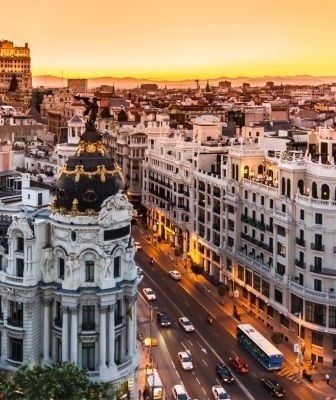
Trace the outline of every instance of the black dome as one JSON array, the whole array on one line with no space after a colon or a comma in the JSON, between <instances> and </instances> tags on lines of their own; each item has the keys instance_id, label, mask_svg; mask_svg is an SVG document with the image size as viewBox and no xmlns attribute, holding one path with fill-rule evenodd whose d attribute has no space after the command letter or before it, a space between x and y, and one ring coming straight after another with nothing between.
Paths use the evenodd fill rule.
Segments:
<instances>
[{"instance_id":1,"label":"black dome","mask_svg":"<svg viewBox=\"0 0 336 400\"><path fill-rule=\"evenodd\" d=\"M124 189L124 182L121 170L111 157L105 155L105 148L101 141L101 138L93 124L88 123L85 130L80 139L76 154L68 159L67 163L63 165L59 172L58 179L56 185L56 194L52 206L52 211L66 214L70 212L75 215L87 215L99 213L102 202L110 196L115 194Z\"/></svg>"}]
</instances>

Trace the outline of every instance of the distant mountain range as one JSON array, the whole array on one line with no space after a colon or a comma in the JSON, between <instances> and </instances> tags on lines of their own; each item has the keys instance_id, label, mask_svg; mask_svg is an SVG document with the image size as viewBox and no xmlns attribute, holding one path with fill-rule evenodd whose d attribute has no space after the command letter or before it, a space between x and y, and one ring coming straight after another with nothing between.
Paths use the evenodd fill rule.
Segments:
<instances>
[{"instance_id":1,"label":"distant mountain range","mask_svg":"<svg viewBox=\"0 0 336 400\"><path fill-rule=\"evenodd\" d=\"M253 78L241 76L236 78L220 77L208 80L210 86L218 86L218 82L225 80L231 82L233 87L237 87L242 86L243 83L250 83L251 86L265 86L266 82L271 81L278 85L316 85L336 83L336 76L322 76L299 75L297 76L266 76ZM88 87L90 89L104 85L114 85L116 89L124 88L128 89L135 88L146 83L154 83L158 84L159 88L196 88L196 82L192 79L178 81L141 79L129 77L120 78L110 77L101 77L97 78L88 78ZM47 75L45 76L32 76L33 87L41 87L39 86L54 88L67 87L67 79L54 76ZM201 88L205 87L208 81L204 79L200 79L199 82Z\"/></svg>"}]
</instances>

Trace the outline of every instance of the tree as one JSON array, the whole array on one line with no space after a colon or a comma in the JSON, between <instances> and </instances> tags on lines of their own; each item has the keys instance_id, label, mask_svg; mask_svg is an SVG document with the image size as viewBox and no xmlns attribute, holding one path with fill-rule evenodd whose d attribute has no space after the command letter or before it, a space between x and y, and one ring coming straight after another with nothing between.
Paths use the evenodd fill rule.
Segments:
<instances>
[{"instance_id":1,"label":"tree","mask_svg":"<svg viewBox=\"0 0 336 400\"><path fill-rule=\"evenodd\" d=\"M284 339L284 335L283 333L278 331L279 332L276 332L272 333L271 338L272 341L277 345L281 344L282 343Z\"/></svg>"},{"instance_id":2,"label":"tree","mask_svg":"<svg viewBox=\"0 0 336 400\"><path fill-rule=\"evenodd\" d=\"M218 294L221 298L221 302L223 305L224 301L224 297L227 292L228 289L226 285L222 284L221 285L217 287L217 290Z\"/></svg>"},{"instance_id":3,"label":"tree","mask_svg":"<svg viewBox=\"0 0 336 400\"><path fill-rule=\"evenodd\" d=\"M196 275L196 277L197 279L197 275L198 275L202 274L204 269L203 266L200 265L194 262L192 262L191 267L192 272Z\"/></svg>"},{"instance_id":4,"label":"tree","mask_svg":"<svg viewBox=\"0 0 336 400\"><path fill-rule=\"evenodd\" d=\"M93 383L88 379L87 371L81 369L69 362L64 362L51 367L33 366L26 365L21 367L11 378L7 380L8 388L7 393L13 393L17 391L21 392L25 400L47 400L51 399L56 400L78 400L98 398L99 394L105 393L106 385Z\"/></svg>"}]
</instances>

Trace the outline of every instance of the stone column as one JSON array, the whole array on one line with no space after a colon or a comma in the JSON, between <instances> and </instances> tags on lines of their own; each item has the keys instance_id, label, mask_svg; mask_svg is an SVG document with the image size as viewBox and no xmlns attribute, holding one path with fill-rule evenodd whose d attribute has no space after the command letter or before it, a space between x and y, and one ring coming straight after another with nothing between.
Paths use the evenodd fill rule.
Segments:
<instances>
[{"instance_id":1,"label":"stone column","mask_svg":"<svg viewBox=\"0 0 336 400\"><path fill-rule=\"evenodd\" d=\"M100 306L99 309L100 313L99 330L99 369L106 368L106 351L107 347L106 338L106 312L108 308L108 307L104 306Z\"/></svg>"},{"instance_id":2,"label":"stone column","mask_svg":"<svg viewBox=\"0 0 336 400\"><path fill-rule=\"evenodd\" d=\"M63 314L62 317L62 362L68 361L68 346L69 348L68 341L68 333L69 335L68 328L68 307L62 307Z\"/></svg>"},{"instance_id":3,"label":"stone column","mask_svg":"<svg viewBox=\"0 0 336 400\"><path fill-rule=\"evenodd\" d=\"M43 355L43 363L47 363L49 359L50 341L50 305L51 303L49 299L44 299L42 300L43 306Z\"/></svg>"},{"instance_id":4,"label":"stone column","mask_svg":"<svg viewBox=\"0 0 336 400\"><path fill-rule=\"evenodd\" d=\"M127 331L127 338L126 336L127 343L128 355L132 356L135 352L136 347L135 342L135 333L134 335L135 329L135 320L136 318L134 310L135 308L134 304L135 304L137 296L137 293L130 298L127 299L126 303L127 311L127 328L126 333Z\"/></svg>"},{"instance_id":5,"label":"stone column","mask_svg":"<svg viewBox=\"0 0 336 400\"><path fill-rule=\"evenodd\" d=\"M114 355L115 351L115 325L114 321L115 315L116 304L114 304L110 306L109 311L109 336L108 340L109 348L108 346L109 356L109 368L114 367L115 367Z\"/></svg>"},{"instance_id":6,"label":"stone column","mask_svg":"<svg viewBox=\"0 0 336 400\"><path fill-rule=\"evenodd\" d=\"M78 307L71 307L73 308L69 308L69 309L71 316L71 341L70 345L71 353L71 362L77 365L78 341L78 322L77 318L78 314Z\"/></svg>"}]
</instances>

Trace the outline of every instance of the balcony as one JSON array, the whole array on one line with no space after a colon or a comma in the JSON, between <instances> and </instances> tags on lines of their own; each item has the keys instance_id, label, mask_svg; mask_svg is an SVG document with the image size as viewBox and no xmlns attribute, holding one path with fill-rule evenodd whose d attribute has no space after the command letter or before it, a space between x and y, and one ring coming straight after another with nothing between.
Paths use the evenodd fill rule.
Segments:
<instances>
[{"instance_id":1,"label":"balcony","mask_svg":"<svg viewBox=\"0 0 336 400\"><path fill-rule=\"evenodd\" d=\"M311 243L311 249L317 251L324 252L325 246L321 244L317 243Z\"/></svg>"},{"instance_id":2,"label":"balcony","mask_svg":"<svg viewBox=\"0 0 336 400\"><path fill-rule=\"evenodd\" d=\"M96 322L87 322L82 324L82 331L95 331L96 326L95 323Z\"/></svg>"},{"instance_id":3,"label":"balcony","mask_svg":"<svg viewBox=\"0 0 336 400\"><path fill-rule=\"evenodd\" d=\"M7 324L12 326L19 327L23 327L23 321L24 320L11 317L8 317L7 320Z\"/></svg>"},{"instance_id":4,"label":"balcony","mask_svg":"<svg viewBox=\"0 0 336 400\"><path fill-rule=\"evenodd\" d=\"M295 259L295 266L296 266L300 268L305 269L306 267L306 263L297 259Z\"/></svg>"},{"instance_id":5,"label":"balcony","mask_svg":"<svg viewBox=\"0 0 336 400\"><path fill-rule=\"evenodd\" d=\"M300 238L297 238L296 236L296 244L302 247L306 247L306 241L304 239Z\"/></svg>"},{"instance_id":6,"label":"balcony","mask_svg":"<svg viewBox=\"0 0 336 400\"><path fill-rule=\"evenodd\" d=\"M323 275L336 276L336 269L328 268L323 268L319 266L310 265L310 272L317 273Z\"/></svg>"}]
</instances>

